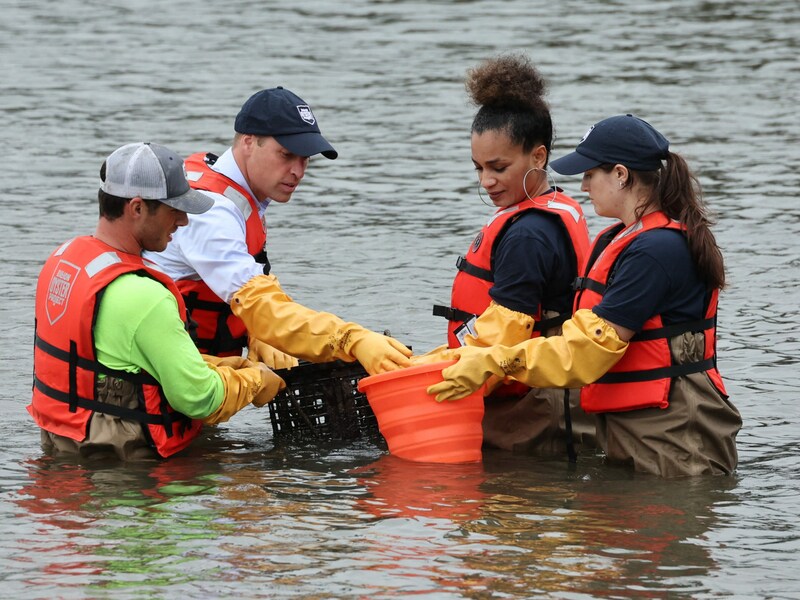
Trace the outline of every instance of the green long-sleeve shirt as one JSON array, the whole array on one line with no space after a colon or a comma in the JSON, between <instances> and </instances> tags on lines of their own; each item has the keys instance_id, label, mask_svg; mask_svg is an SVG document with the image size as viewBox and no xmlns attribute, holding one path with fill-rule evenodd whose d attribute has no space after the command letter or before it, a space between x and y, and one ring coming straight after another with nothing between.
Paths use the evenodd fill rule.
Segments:
<instances>
[{"instance_id":1,"label":"green long-sleeve shirt","mask_svg":"<svg viewBox=\"0 0 800 600\"><path fill-rule=\"evenodd\" d=\"M205 363L181 321L175 298L164 286L151 278L134 274L126 274L113 281L107 288L101 299L94 334L98 361L109 368L136 373L144 370L159 381L172 408L192 418L203 418L213 413L222 404L224 389L220 376Z\"/></svg>"}]
</instances>

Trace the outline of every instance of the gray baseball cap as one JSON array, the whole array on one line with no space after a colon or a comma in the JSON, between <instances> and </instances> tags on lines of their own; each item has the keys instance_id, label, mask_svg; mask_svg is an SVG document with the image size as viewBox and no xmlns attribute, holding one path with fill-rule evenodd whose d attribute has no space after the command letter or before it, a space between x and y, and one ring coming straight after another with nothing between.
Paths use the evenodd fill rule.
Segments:
<instances>
[{"instance_id":1,"label":"gray baseball cap","mask_svg":"<svg viewBox=\"0 0 800 600\"><path fill-rule=\"evenodd\" d=\"M109 155L105 162L105 175L101 189L111 195L123 198L131 198L138 197L149 200L156 200L173 208L187 213L196 214L204 213L212 207L215 202L209 196L190 188L186 176L183 159L168 148L154 143L133 143L122 146Z\"/></svg>"}]
</instances>

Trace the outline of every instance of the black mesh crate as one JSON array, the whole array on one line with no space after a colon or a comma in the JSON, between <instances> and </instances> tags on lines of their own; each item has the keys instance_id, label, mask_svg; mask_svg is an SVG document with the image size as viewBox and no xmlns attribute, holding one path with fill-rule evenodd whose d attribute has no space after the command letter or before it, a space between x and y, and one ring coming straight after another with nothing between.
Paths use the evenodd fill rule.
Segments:
<instances>
[{"instance_id":1,"label":"black mesh crate","mask_svg":"<svg viewBox=\"0 0 800 600\"><path fill-rule=\"evenodd\" d=\"M274 437L280 439L350 440L365 436L379 436L377 421L365 395L357 390L358 381L368 375L359 362L347 363L339 360L326 363L307 363L303 361L295 368L276 370L286 383L286 387L268 404Z\"/></svg>"}]
</instances>

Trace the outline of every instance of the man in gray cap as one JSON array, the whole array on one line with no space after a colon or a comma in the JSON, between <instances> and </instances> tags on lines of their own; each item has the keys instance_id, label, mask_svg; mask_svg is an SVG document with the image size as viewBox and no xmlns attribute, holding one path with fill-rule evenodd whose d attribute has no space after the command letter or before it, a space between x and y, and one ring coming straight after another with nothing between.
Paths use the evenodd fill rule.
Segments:
<instances>
[{"instance_id":1,"label":"man in gray cap","mask_svg":"<svg viewBox=\"0 0 800 600\"><path fill-rule=\"evenodd\" d=\"M173 281L140 254L144 251L163 251L175 231L188 223L187 213L200 214L212 207L212 199L188 187L182 159L169 149L156 144L136 143L117 148L103 163L100 173L103 183L98 193L100 216L94 235L74 238L59 247L47 260L37 281L33 398L27 409L42 431L42 446L50 454L115 455L124 460L169 456L185 448L199 433L202 423L222 423L250 403L263 407L285 384L264 363L201 356L185 328L186 314L183 300Z\"/></svg>"},{"instance_id":2,"label":"man in gray cap","mask_svg":"<svg viewBox=\"0 0 800 600\"><path fill-rule=\"evenodd\" d=\"M292 301L271 272L265 249L266 233L262 218L269 201L287 202L303 178L311 156L319 154L334 160L338 153L321 134L316 117L308 104L289 90L278 87L258 91L244 103L234 122L235 135L232 147L219 157L208 153L194 154L187 159L187 172L191 186L213 198L214 206L179 232L163 253L146 255L175 280L184 298L192 320L197 323L196 342L201 351L220 356L241 355L244 347L248 347L250 358L263 361L276 368L292 366L299 357L315 363L339 359L351 362L357 360L372 374L409 366L410 350L395 339L370 331L355 323L347 323L335 315L312 310Z\"/></svg>"}]
</instances>

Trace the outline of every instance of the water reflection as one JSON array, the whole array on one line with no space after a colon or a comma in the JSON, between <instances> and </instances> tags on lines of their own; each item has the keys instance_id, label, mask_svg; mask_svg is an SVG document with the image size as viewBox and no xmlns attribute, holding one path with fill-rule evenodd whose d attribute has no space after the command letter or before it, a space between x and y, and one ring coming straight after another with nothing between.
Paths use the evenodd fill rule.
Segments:
<instances>
[{"instance_id":1,"label":"water reflection","mask_svg":"<svg viewBox=\"0 0 800 600\"><path fill-rule=\"evenodd\" d=\"M418 463L397 458L391 455L385 455L373 463L350 471L365 489L368 494L358 499L357 508L377 518L416 518L443 519L458 523L478 518L486 496L479 488L487 479L482 463L450 464Z\"/></svg>"},{"instance_id":2,"label":"water reflection","mask_svg":"<svg viewBox=\"0 0 800 600\"><path fill-rule=\"evenodd\" d=\"M538 461L533 467L540 470L539 485L521 488L512 482L523 477L514 471L514 460L500 457L494 463L504 466L498 475L489 479L482 489L487 495L482 518L465 525L466 530L496 537L493 546L507 548L507 552L492 555L494 565L480 557L466 556L465 563L474 569L506 571L506 577L496 581L492 589L499 593L513 593L523 589L570 593L583 593L598 597L619 594L625 597L651 597L667 593L695 593L703 591L699 582L717 568L707 534L716 527L719 507L735 504L736 477L689 478L670 482L615 469L608 473L606 465L583 462L565 481L562 472L571 470L552 461Z\"/></svg>"}]
</instances>

